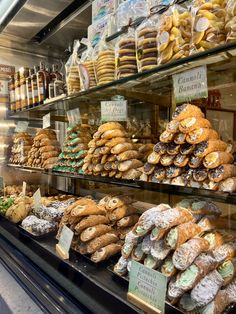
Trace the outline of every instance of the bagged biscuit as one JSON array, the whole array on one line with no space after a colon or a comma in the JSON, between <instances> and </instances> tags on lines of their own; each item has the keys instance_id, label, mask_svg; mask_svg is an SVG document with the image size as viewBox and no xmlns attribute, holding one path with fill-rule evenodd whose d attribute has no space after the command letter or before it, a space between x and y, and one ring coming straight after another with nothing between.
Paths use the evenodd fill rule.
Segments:
<instances>
[{"instance_id":1,"label":"bagged biscuit","mask_svg":"<svg viewBox=\"0 0 236 314\"><path fill-rule=\"evenodd\" d=\"M72 55L69 58L65 65L66 75L67 91L69 95L76 93L80 91L80 79L78 65L78 55L77 53L80 46L80 42L79 40L75 40L74 42L73 51Z\"/></svg>"},{"instance_id":2,"label":"bagged biscuit","mask_svg":"<svg viewBox=\"0 0 236 314\"><path fill-rule=\"evenodd\" d=\"M131 27L130 26L126 34L121 35L116 45L115 51L116 61L116 78L119 79L135 74L138 72L137 66L136 53L135 30Z\"/></svg>"},{"instance_id":3,"label":"bagged biscuit","mask_svg":"<svg viewBox=\"0 0 236 314\"><path fill-rule=\"evenodd\" d=\"M140 72L151 69L152 68L158 65L158 61L157 38L157 26L159 15L156 14L145 20L137 27L136 32L136 54L138 70Z\"/></svg>"},{"instance_id":4,"label":"bagged biscuit","mask_svg":"<svg viewBox=\"0 0 236 314\"><path fill-rule=\"evenodd\" d=\"M218 46L225 43L226 39L225 30L225 23L226 15L225 0L213 0L209 1L201 0L196 0L193 4L192 10L193 20L192 36L191 49L191 53L201 52Z\"/></svg>"},{"instance_id":5,"label":"bagged biscuit","mask_svg":"<svg viewBox=\"0 0 236 314\"><path fill-rule=\"evenodd\" d=\"M236 40L236 4L235 0L228 0L226 6L226 14L225 25L225 29L227 33L226 40L228 42L232 42Z\"/></svg>"},{"instance_id":6,"label":"bagged biscuit","mask_svg":"<svg viewBox=\"0 0 236 314\"><path fill-rule=\"evenodd\" d=\"M87 50L82 53L81 58L79 62L79 68L80 78L81 90L86 90L93 87L97 86L97 84L95 74L94 62L93 58L94 54L94 49L91 44L87 39L84 38L80 41L87 46Z\"/></svg>"}]
</instances>

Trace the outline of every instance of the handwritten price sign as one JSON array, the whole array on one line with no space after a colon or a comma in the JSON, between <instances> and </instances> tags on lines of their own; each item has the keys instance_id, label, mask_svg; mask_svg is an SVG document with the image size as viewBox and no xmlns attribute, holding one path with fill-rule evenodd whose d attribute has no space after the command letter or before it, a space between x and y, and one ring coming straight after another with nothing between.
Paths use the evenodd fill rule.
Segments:
<instances>
[{"instance_id":1,"label":"handwritten price sign","mask_svg":"<svg viewBox=\"0 0 236 314\"><path fill-rule=\"evenodd\" d=\"M110 121L127 121L127 101L125 100L119 100L117 101L102 101L101 104L101 119L103 122Z\"/></svg>"}]
</instances>

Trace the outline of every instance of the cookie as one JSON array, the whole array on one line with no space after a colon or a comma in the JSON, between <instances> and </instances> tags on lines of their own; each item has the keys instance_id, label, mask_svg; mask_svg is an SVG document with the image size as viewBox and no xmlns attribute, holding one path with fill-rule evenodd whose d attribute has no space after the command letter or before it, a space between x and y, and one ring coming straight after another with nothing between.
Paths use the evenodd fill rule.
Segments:
<instances>
[{"instance_id":1,"label":"cookie","mask_svg":"<svg viewBox=\"0 0 236 314\"><path fill-rule=\"evenodd\" d=\"M126 56L127 56L135 57L136 54L135 49L123 49L119 50L119 57Z\"/></svg>"},{"instance_id":2,"label":"cookie","mask_svg":"<svg viewBox=\"0 0 236 314\"><path fill-rule=\"evenodd\" d=\"M145 28L139 31L138 33L138 37L142 37L146 36L150 34L152 34L153 37L157 35L157 32L155 28L148 27L146 28Z\"/></svg>"}]
</instances>

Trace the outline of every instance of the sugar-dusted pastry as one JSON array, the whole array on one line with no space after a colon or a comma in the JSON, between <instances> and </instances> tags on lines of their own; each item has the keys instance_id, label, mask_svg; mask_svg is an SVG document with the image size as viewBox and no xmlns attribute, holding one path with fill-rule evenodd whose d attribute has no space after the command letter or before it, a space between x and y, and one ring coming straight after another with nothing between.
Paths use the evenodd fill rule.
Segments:
<instances>
[{"instance_id":1,"label":"sugar-dusted pastry","mask_svg":"<svg viewBox=\"0 0 236 314\"><path fill-rule=\"evenodd\" d=\"M151 269L156 269L161 265L161 261L157 259L156 259L151 255L147 255L147 256L144 260L144 266L145 266Z\"/></svg>"},{"instance_id":2,"label":"sugar-dusted pastry","mask_svg":"<svg viewBox=\"0 0 236 314\"><path fill-rule=\"evenodd\" d=\"M171 248L171 249L175 249L179 247L180 245L184 243L191 238L192 238L202 232L202 228L197 224L194 224L196 223L189 221L191 222L184 223L173 228L169 231L165 238L166 247L167 246Z\"/></svg>"},{"instance_id":3,"label":"sugar-dusted pastry","mask_svg":"<svg viewBox=\"0 0 236 314\"><path fill-rule=\"evenodd\" d=\"M174 163L175 166L180 167L184 167L188 164L189 160L189 157L185 155L182 155L180 152L179 154L175 156Z\"/></svg>"},{"instance_id":4,"label":"sugar-dusted pastry","mask_svg":"<svg viewBox=\"0 0 236 314\"><path fill-rule=\"evenodd\" d=\"M84 218L76 225L75 229L78 234L80 234L84 229L95 226L99 224L105 224L109 223L109 220L107 216L101 215L90 215Z\"/></svg>"},{"instance_id":5,"label":"sugar-dusted pastry","mask_svg":"<svg viewBox=\"0 0 236 314\"><path fill-rule=\"evenodd\" d=\"M160 215L160 213L162 213L167 210L170 209L170 206L166 204L161 204L148 210L143 213L140 217L138 223L134 226L133 231L137 236L141 236L145 235L154 227L155 223L155 222Z\"/></svg>"},{"instance_id":6,"label":"sugar-dusted pastry","mask_svg":"<svg viewBox=\"0 0 236 314\"><path fill-rule=\"evenodd\" d=\"M202 314L219 314L223 313L226 308L230 305L231 301L231 299L228 294L226 289L222 290L219 290L214 299L214 300L209 303L204 307L199 310L199 313Z\"/></svg>"},{"instance_id":7,"label":"sugar-dusted pastry","mask_svg":"<svg viewBox=\"0 0 236 314\"><path fill-rule=\"evenodd\" d=\"M117 226L121 228L132 226L137 223L139 219L139 215L138 214L134 214L129 216L124 217L121 219L117 221Z\"/></svg>"},{"instance_id":8,"label":"sugar-dusted pastry","mask_svg":"<svg viewBox=\"0 0 236 314\"><path fill-rule=\"evenodd\" d=\"M236 175L236 166L232 164L223 164L215 168L210 170L208 174L209 179L215 182L219 182L228 178L235 177Z\"/></svg>"},{"instance_id":9,"label":"sugar-dusted pastry","mask_svg":"<svg viewBox=\"0 0 236 314\"><path fill-rule=\"evenodd\" d=\"M182 311L191 314L197 314L197 306L196 302L193 301L189 293L184 293L181 297L179 302L179 306ZM213 314L212 312L211 314Z\"/></svg>"},{"instance_id":10,"label":"sugar-dusted pastry","mask_svg":"<svg viewBox=\"0 0 236 314\"><path fill-rule=\"evenodd\" d=\"M145 256L145 254L142 249L142 243L138 243L133 249L131 255L132 259L138 262L140 262L144 260Z\"/></svg>"},{"instance_id":11,"label":"sugar-dusted pastry","mask_svg":"<svg viewBox=\"0 0 236 314\"><path fill-rule=\"evenodd\" d=\"M199 200L195 200L191 205L191 209L192 213L196 214L200 214L211 215L220 216L222 212L220 208L214 203L210 201Z\"/></svg>"},{"instance_id":12,"label":"sugar-dusted pastry","mask_svg":"<svg viewBox=\"0 0 236 314\"><path fill-rule=\"evenodd\" d=\"M115 232L109 232L107 233L102 235L88 242L87 247L87 251L90 255L91 254L103 247L108 245L112 243L116 243L119 239Z\"/></svg>"},{"instance_id":13,"label":"sugar-dusted pastry","mask_svg":"<svg viewBox=\"0 0 236 314\"><path fill-rule=\"evenodd\" d=\"M175 166L176 165L173 165L166 167L166 177L167 179L171 179L181 175L182 171L182 168Z\"/></svg>"},{"instance_id":14,"label":"sugar-dusted pastry","mask_svg":"<svg viewBox=\"0 0 236 314\"><path fill-rule=\"evenodd\" d=\"M225 192L229 192L231 193L236 191L236 177L231 177L233 178L229 178L221 182L220 181L219 190Z\"/></svg>"},{"instance_id":15,"label":"sugar-dusted pastry","mask_svg":"<svg viewBox=\"0 0 236 314\"><path fill-rule=\"evenodd\" d=\"M153 151L159 154L161 154L161 155L166 153L167 149L167 144L165 143L159 142L156 144L155 145L153 149Z\"/></svg>"},{"instance_id":16,"label":"sugar-dusted pastry","mask_svg":"<svg viewBox=\"0 0 236 314\"><path fill-rule=\"evenodd\" d=\"M195 145L187 143L186 143L180 146L180 153L183 155L187 155L191 154L194 150L195 149Z\"/></svg>"},{"instance_id":17,"label":"sugar-dusted pastry","mask_svg":"<svg viewBox=\"0 0 236 314\"><path fill-rule=\"evenodd\" d=\"M198 144L202 142L202 141L206 141L212 139L212 140L217 139L219 138L218 134L215 130L206 128L198 128L200 129L196 129L188 133L187 138L186 136L186 141L191 144Z\"/></svg>"},{"instance_id":18,"label":"sugar-dusted pastry","mask_svg":"<svg viewBox=\"0 0 236 314\"><path fill-rule=\"evenodd\" d=\"M214 257L219 263L222 262L227 259L232 258L236 256L236 241L234 241L230 243L226 243L220 246L215 248L212 252L212 253Z\"/></svg>"},{"instance_id":19,"label":"sugar-dusted pastry","mask_svg":"<svg viewBox=\"0 0 236 314\"><path fill-rule=\"evenodd\" d=\"M171 302L171 304L175 304L184 293L184 291L180 288L179 288L175 285L176 279L175 277L172 277L169 283L167 292L167 296L168 298Z\"/></svg>"},{"instance_id":20,"label":"sugar-dusted pastry","mask_svg":"<svg viewBox=\"0 0 236 314\"><path fill-rule=\"evenodd\" d=\"M207 275L192 289L191 294L191 298L197 303L198 307L202 307L206 305L212 301L213 300L220 289L223 283L223 279L219 273L215 270L214 270Z\"/></svg>"},{"instance_id":21,"label":"sugar-dusted pastry","mask_svg":"<svg viewBox=\"0 0 236 314\"><path fill-rule=\"evenodd\" d=\"M160 141L163 143L170 143L172 140L174 136L174 133L171 133L165 130L162 134L161 132L160 139Z\"/></svg>"},{"instance_id":22,"label":"sugar-dusted pastry","mask_svg":"<svg viewBox=\"0 0 236 314\"><path fill-rule=\"evenodd\" d=\"M127 271L127 269L128 259L127 259L122 256L120 258L114 267L114 272L121 276L122 276L126 275Z\"/></svg>"},{"instance_id":23,"label":"sugar-dusted pastry","mask_svg":"<svg viewBox=\"0 0 236 314\"><path fill-rule=\"evenodd\" d=\"M201 166L203 159L201 157L197 157L193 155L192 155L190 159L188 164L190 168L197 168Z\"/></svg>"},{"instance_id":24,"label":"sugar-dusted pastry","mask_svg":"<svg viewBox=\"0 0 236 314\"><path fill-rule=\"evenodd\" d=\"M203 128L211 128L211 124L210 121L204 118L194 117L193 116L184 119L179 122L179 128L180 132L187 133L188 133L196 129Z\"/></svg>"},{"instance_id":25,"label":"sugar-dusted pastry","mask_svg":"<svg viewBox=\"0 0 236 314\"><path fill-rule=\"evenodd\" d=\"M141 245L142 251L146 254L150 254L152 242L150 238L150 235L149 234L145 236L142 241L142 247Z\"/></svg>"},{"instance_id":26,"label":"sugar-dusted pastry","mask_svg":"<svg viewBox=\"0 0 236 314\"><path fill-rule=\"evenodd\" d=\"M209 169L212 169L224 164L233 163L233 158L232 154L225 152L213 152L207 155L206 155L203 161L204 166Z\"/></svg>"},{"instance_id":27,"label":"sugar-dusted pastry","mask_svg":"<svg viewBox=\"0 0 236 314\"><path fill-rule=\"evenodd\" d=\"M145 174L150 175L152 174L155 168L155 165L149 163L145 163L143 167L143 170Z\"/></svg>"},{"instance_id":28,"label":"sugar-dusted pastry","mask_svg":"<svg viewBox=\"0 0 236 314\"><path fill-rule=\"evenodd\" d=\"M128 205L124 205L117 208L111 212L109 214L109 219L112 221L116 221L122 219L123 217L131 215L137 213L137 209L135 207Z\"/></svg>"},{"instance_id":29,"label":"sugar-dusted pastry","mask_svg":"<svg viewBox=\"0 0 236 314\"><path fill-rule=\"evenodd\" d=\"M151 254L155 259L160 260L164 260L166 258L170 251L170 247L169 249L166 245L165 247L165 241L162 239L158 241L153 241L152 243L151 250Z\"/></svg>"},{"instance_id":30,"label":"sugar-dusted pastry","mask_svg":"<svg viewBox=\"0 0 236 314\"><path fill-rule=\"evenodd\" d=\"M91 260L96 263L100 262L107 259L112 256L120 252L121 248L121 245L116 243L111 243L106 246L101 248L91 255Z\"/></svg>"},{"instance_id":31,"label":"sugar-dusted pastry","mask_svg":"<svg viewBox=\"0 0 236 314\"><path fill-rule=\"evenodd\" d=\"M167 144L167 154L172 155L176 155L178 154L180 149L180 145L174 143L174 142L170 142L172 143Z\"/></svg>"},{"instance_id":32,"label":"sugar-dusted pastry","mask_svg":"<svg viewBox=\"0 0 236 314\"><path fill-rule=\"evenodd\" d=\"M160 161L161 165L165 166L169 166L173 164L175 157L175 155L173 155L163 154L160 159Z\"/></svg>"},{"instance_id":33,"label":"sugar-dusted pastry","mask_svg":"<svg viewBox=\"0 0 236 314\"><path fill-rule=\"evenodd\" d=\"M108 225L102 224L98 224L98 225L91 227L86 228L85 230L81 232L80 237L81 241L86 242L91 240L101 235L111 231L112 229L112 227Z\"/></svg>"},{"instance_id":34,"label":"sugar-dusted pastry","mask_svg":"<svg viewBox=\"0 0 236 314\"><path fill-rule=\"evenodd\" d=\"M180 121L186 118L190 117L203 118L204 116L200 108L194 105L188 104L185 104L178 106L172 116L172 119L176 119L176 120Z\"/></svg>"},{"instance_id":35,"label":"sugar-dusted pastry","mask_svg":"<svg viewBox=\"0 0 236 314\"><path fill-rule=\"evenodd\" d=\"M205 252L209 249L209 242L205 239L196 237L189 240L183 244L178 248L176 250L173 255L173 262L176 268L180 270L184 270L191 265L194 260L200 253Z\"/></svg>"},{"instance_id":36,"label":"sugar-dusted pastry","mask_svg":"<svg viewBox=\"0 0 236 314\"><path fill-rule=\"evenodd\" d=\"M175 268L173 263L172 260L172 255L171 255L167 257L164 261L161 267L161 273L162 273L167 277L172 277L177 273L177 269Z\"/></svg>"},{"instance_id":37,"label":"sugar-dusted pastry","mask_svg":"<svg viewBox=\"0 0 236 314\"><path fill-rule=\"evenodd\" d=\"M217 270L224 280L223 286L227 286L230 282L232 282L235 277L236 271L236 259L234 258L235 259L230 259L226 260L217 267Z\"/></svg>"},{"instance_id":38,"label":"sugar-dusted pastry","mask_svg":"<svg viewBox=\"0 0 236 314\"><path fill-rule=\"evenodd\" d=\"M193 179L198 182L201 182L207 179L208 177L208 170L206 168L202 167L198 168L197 168L193 170Z\"/></svg>"},{"instance_id":39,"label":"sugar-dusted pastry","mask_svg":"<svg viewBox=\"0 0 236 314\"><path fill-rule=\"evenodd\" d=\"M194 155L197 157L204 157L210 153L212 152L219 151L225 151L226 147L227 149L227 144L224 142L220 140L216 139L211 139L202 142L197 145L196 146L194 150Z\"/></svg>"},{"instance_id":40,"label":"sugar-dusted pastry","mask_svg":"<svg viewBox=\"0 0 236 314\"><path fill-rule=\"evenodd\" d=\"M155 168L155 169L152 176L153 177L157 180L162 181L165 177L166 172L166 168L160 165L157 165Z\"/></svg>"},{"instance_id":41,"label":"sugar-dusted pastry","mask_svg":"<svg viewBox=\"0 0 236 314\"><path fill-rule=\"evenodd\" d=\"M171 133L177 133L179 130L179 121L177 120L171 120L168 124L167 123L166 130Z\"/></svg>"},{"instance_id":42,"label":"sugar-dusted pastry","mask_svg":"<svg viewBox=\"0 0 236 314\"><path fill-rule=\"evenodd\" d=\"M151 164L155 164L154 165L158 164L159 161L161 156L160 154L153 151L148 157L147 162Z\"/></svg>"},{"instance_id":43,"label":"sugar-dusted pastry","mask_svg":"<svg viewBox=\"0 0 236 314\"><path fill-rule=\"evenodd\" d=\"M128 258L130 256L133 249L136 244L137 244L138 240L138 236L131 231L126 235L124 246L123 244L122 250L121 252L123 257Z\"/></svg>"},{"instance_id":44,"label":"sugar-dusted pastry","mask_svg":"<svg viewBox=\"0 0 236 314\"><path fill-rule=\"evenodd\" d=\"M176 133L174 137L174 143L179 144L184 144L186 140L187 135L184 133L178 132L180 133Z\"/></svg>"},{"instance_id":45,"label":"sugar-dusted pastry","mask_svg":"<svg viewBox=\"0 0 236 314\"><path fill-rule=\"evenodd\" d=\"M156 227L154 228L153 228L150 235L150 239L153 241L157 241L163 238L166 234L168 230Z\"/></svg>"}]
</instances>

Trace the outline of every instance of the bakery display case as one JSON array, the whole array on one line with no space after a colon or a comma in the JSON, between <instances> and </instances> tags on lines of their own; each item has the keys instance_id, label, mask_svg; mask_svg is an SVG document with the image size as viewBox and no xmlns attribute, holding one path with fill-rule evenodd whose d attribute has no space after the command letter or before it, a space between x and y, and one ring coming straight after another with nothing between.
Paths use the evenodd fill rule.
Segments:
<instances>
[{"instance_id":1,"label":"bakery display case","mask_svg":"<svg viewBox=\"0 0 236 314\"><path fill-rule=\"evenodd\" d=\"M3 58L3 63L14 65L0 68L0 80L5 89L1 99L1 116L0 197L0 261L11 271L47 312L79 313L145 313L139 307L128 301L127 292L134 262L162 276L166 281L165 313L218 314L235 312L236 294L236 116L235 102L236 68L235 60L236 46L234 30L235 25L235 2L220 0L157 4L150 1L134 1L101 3L95 0L92 5L86 2L77 10L74 3L37 33L33 39L45 50L40 54L32 42L27 53L15 51ZM70 26L71 20L77 21L84 14L92 18L92 24L85 27L89 38L76 41ZM54 36L65 32L70 54L64 54L65 45ZM58 249L66 233L70 239L67 252ZM68 28L60 28L58 18L67 17Z\"/></svg>"}]
</instances>

